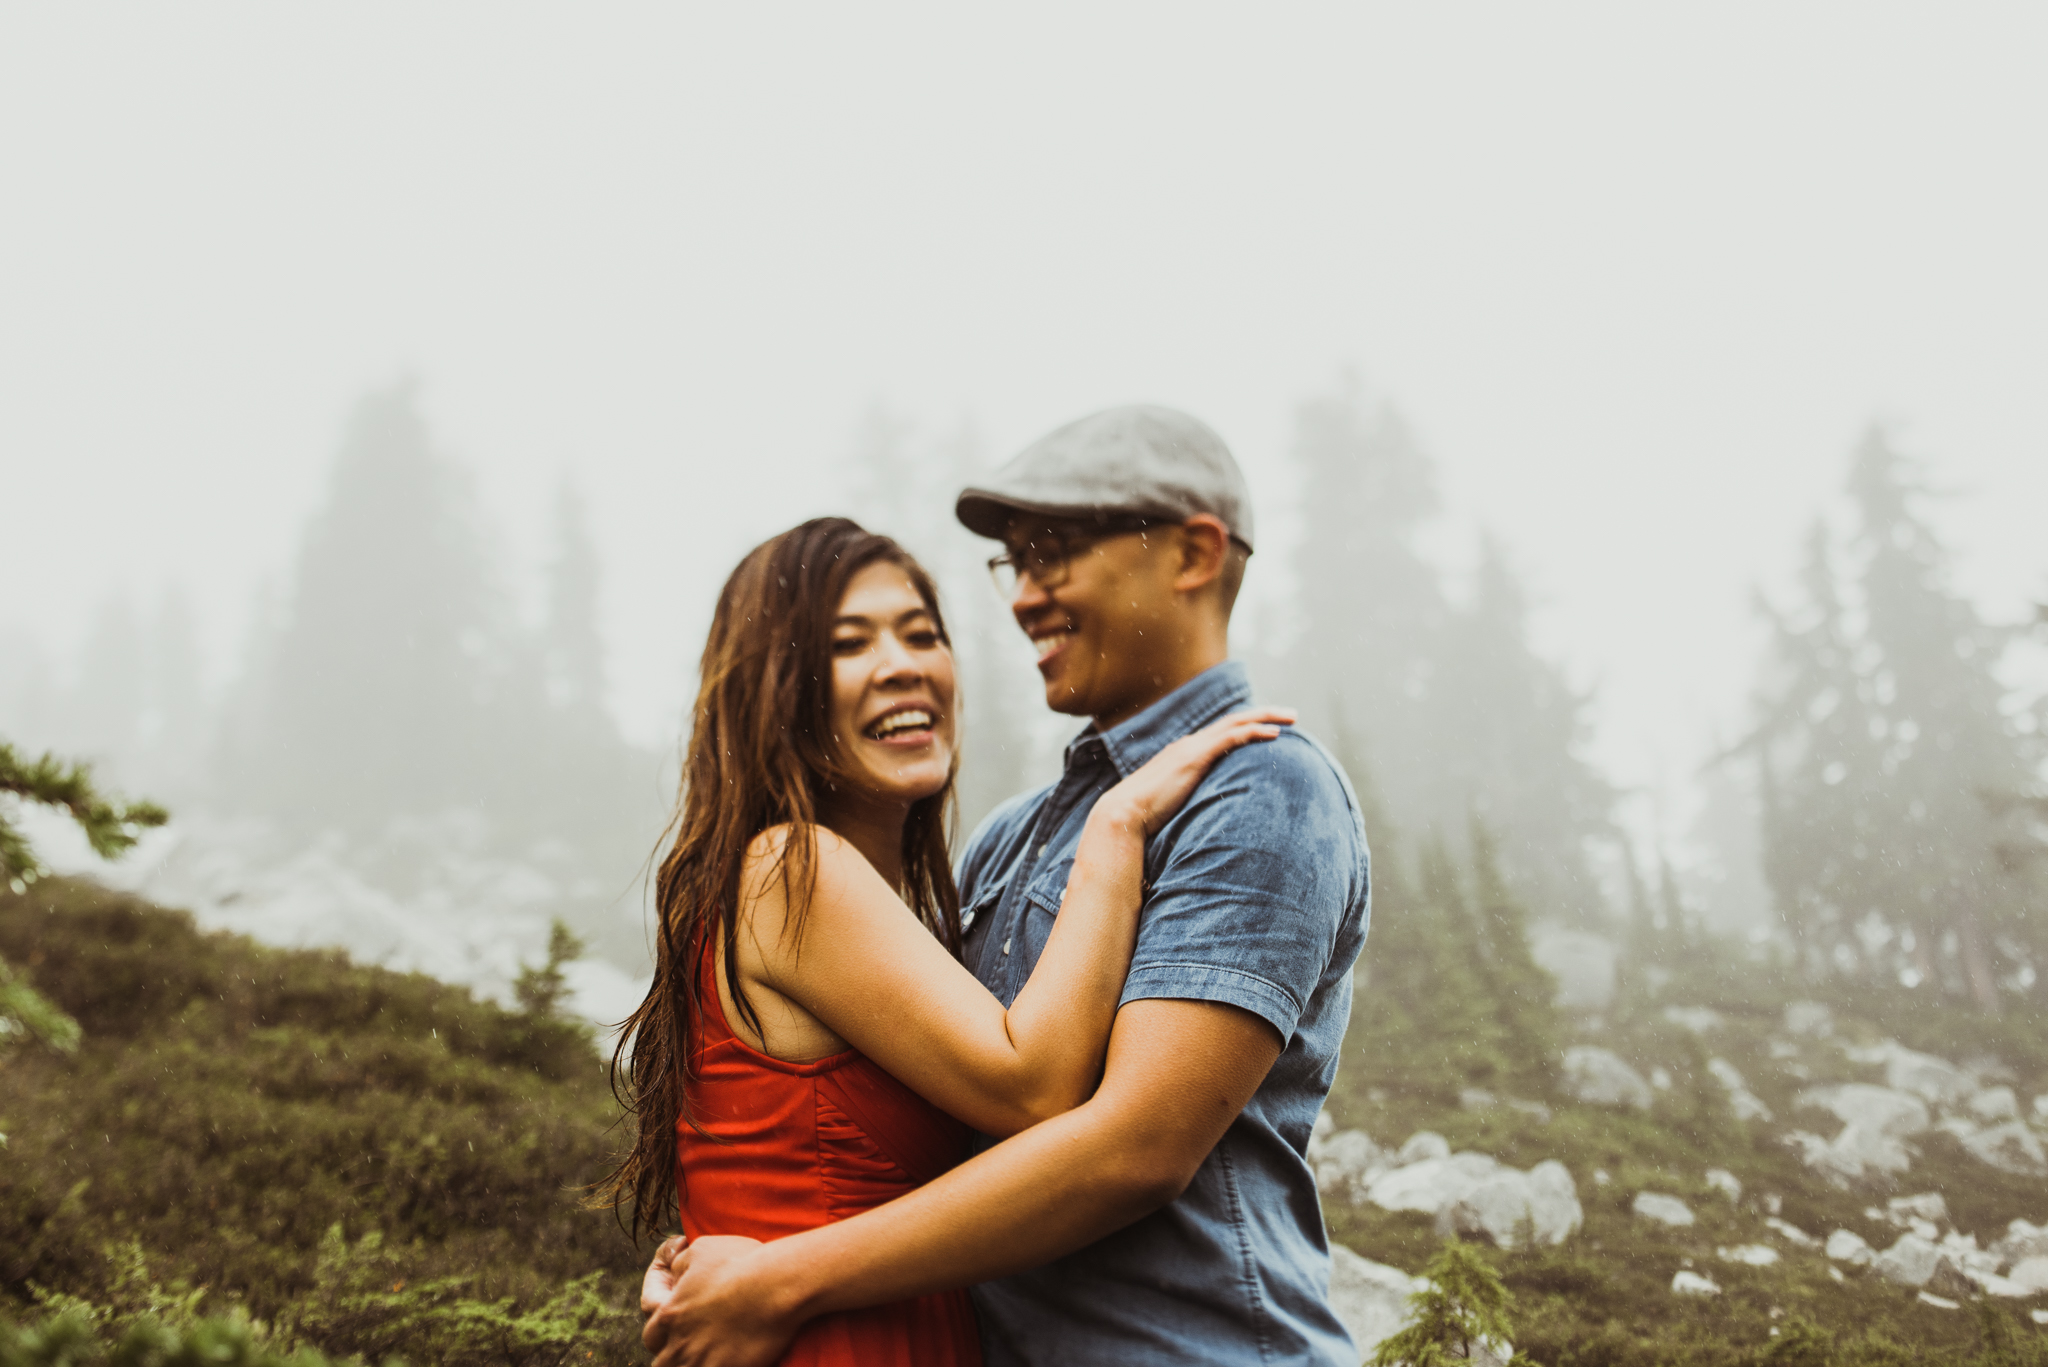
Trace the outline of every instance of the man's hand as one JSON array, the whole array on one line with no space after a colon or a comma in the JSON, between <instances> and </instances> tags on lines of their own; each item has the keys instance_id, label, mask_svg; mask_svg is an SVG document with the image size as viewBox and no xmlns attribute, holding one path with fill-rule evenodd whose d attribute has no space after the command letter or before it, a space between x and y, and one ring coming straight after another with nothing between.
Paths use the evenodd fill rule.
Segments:
<instances>
[{"instance_id":1,"label":"man's hand","mask_svg":"<svg viewBox=\"0 0 2048 1367\"><path fill-rule=\"evenodd\" d=\"M666 1284L668 1294L655 1306L643 1330L643 1343L654 1354L653 1367L770 1367L801 1327L801 1321L771 1301L769 1293L747 1275L763 1244L756 1240L734 1236L707 1236L684 1245L677 1239L663 1245L643 1284L643 1310L648 1306L648 1292Z\"/></svg>"}]
</instances>

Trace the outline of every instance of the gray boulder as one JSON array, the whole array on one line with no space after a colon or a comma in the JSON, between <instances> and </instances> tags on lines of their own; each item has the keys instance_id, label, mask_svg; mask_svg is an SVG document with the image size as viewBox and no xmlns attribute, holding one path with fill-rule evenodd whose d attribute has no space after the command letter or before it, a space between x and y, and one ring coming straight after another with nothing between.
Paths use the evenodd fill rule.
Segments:
<instances>
[{"instance_id":1,"label":"gray boulder","mask_svg":"<svg viewBox=\"0 0 2048 1367\"><path fill-rule=\"evenodd\" d=\"M2006 1275L2007 1279L2019 1287L2021 1295L2033 1295L2048 1290L2048 1256L2037 1255L2024 1258L2015 1263Z\"/></svg>"},{"instance_id":2,"label":"gray boulder","mask_svg":"<svg viewBox=\"0 0 2048 1367\"><path fill-rule=\"evenodd\" d=\"M1392 1166L1392 1157L1360 1129L1337 1131L1313 1146L1311 1159L1320 1192L1326 1200L1355 1205L1365 1199L1371 1182L1378 1174Z\"/></svg>"},{"instance_id":3,"label":"gray boulder","mask_svg":"<svg viewBox=\"0 0 2048 1367\"><path fill-rule=\"evenodd\" d=\"M1888 1199L1882 1217L1895 1225L1906 1226L1915 1221L1924 1221L1936 1226L1952 1223L1944 1196L1938 1192L1925 1192Z\"/></svg>"},{"instance_id":4,"label":"gray boulder","mask_svg":"<svg viewBox=\"0 0 2048 1367\"><path fill-rule=\"evenodd\" d=\"M1717 1057L1709 1059L1708 1070L1729 1094L1730 1104L1738 1121L1748 1122L1754 1120L1769 1121L1774 1118L1769 1108L1747 1088L1746 1081L1740 1072L1725 1059Z\"/></svg>"},{"instance_id":5,"label":"gray boulder","mask_svg":"<svg viewBox=\"0 0 2048 1367\"><path fill-rule=\"evenodd\" d=\"M1673 1196L1645 1191L1635 1197L1631 1208L1634 1214L1674 1227L1688 1227L1695 1223L1695 1216L1682 1200Z\"/></svg>"},{"instance_id":6,"label":"gray boulder","mask_svg":"<svg viewBox=\"0 0 2048 1367\"><path fill-rule=\"evenodd\" d=\"M2019 1175L2038 1176L2048 1172L2048 1156L2039 1140L2025 1123L2016 1119L1974 1133L1963 1140L1964 1147L1981 1161L2002 1171Z\"/></svg>"},{"instance_id":7,"label":"gray boulder","mask_svg":"<svg viewBox=\"0 0 2048 1367\"><path fill-rule=\"evenodd\" d=\"M1990 1124L2019 1119L2019 1113L2016 1094L2010 1086L1997 1086L1981 1090L1970 1097L1967 1105L1970 1112L1976 1119L1986 1124Z\"/></svg>"},{"instance_id":8,"label":"gray boulder","mask_svg":"<svg viewBox=\"0 0 2048 1367\"><path fill-rule=\"evenodd\" d=\"M1911 1093L1934 1105L1947 1106L1960 1103L1978 1090L1977 1081L1970 1073L1945 1059L1895 1046L1890 1050L1886 1065L1886 1085L1892 1088Z\"/></svg>"},{"instance_id":9,"label":"gray boulder","mask_svg":"<svg viewBox=\"0 0 2048 1367\"><path fill-rule=\"evenodd\" d=\"M1577 1046L1566 1051L1564 1058L1564 1085L1568 1093L1582 1103L1649 1110L1655 1095L1648 1081L1635 1069L1610 1050L1594 1046Z\"/></svg>"},{"instance_id":10,"label":"gray boulder","mask_svg":"<svg viewBox=\"0 0 2048 1367\"><path fill-rule=\"evenodd\" d=\"M1875 1251L1862 1237L1847 1229L1837 1229L1829 1235L1824 1248L1825 1256L1831 1260L1849 1263L1853 1266L1868 1266L1877 1256Z\"/></svg>"},{"instance_id":11,"label":"gray boulder","mask_svg":"<svg viewBox=\"0 0 2048 1367\"><path fill-rule=\"evenodd\" d=\"M1500 1170L1500 1165L1488 1155L1462 1152L1448 1157L1427 1159L1381 1173L1369 1184L1367 1199L1385 1210L1438 1214Z\"/></svg>"},{"instance_id":12,"label":"gray boulder","mask_svg":"<svg viewBox=\"0 0 2048 1367\"><path fill-rule=\"evenodd\" d=\"M1915 1288L1926 1287L1941 1260L1941 1252L1935 1244L1914 1234L1902 1234L1891 1247L1876 1255L1871 1265L1878 1274L1899 1285Z\"/></svg>"},{"instance_id":13,"label":"gray boulder","mask_svg":"<svg viewBox=\"0 0 2048 1367\"><path fill-rule=\"evenodd\" d=\"M2009 1223L2005 1237L1992 1245L1989 1251L1998 1257L2002 1263L2015 1264L2027 1258L2038 1257L2048 1258L2048 1226L2037 1226L2022 1218L2016 1218Z\"/></svg>"},{"instance_id":14,"label":"gray boulder","mask_svg":"<svg viewBox=\"0 0 2048 1367\"><path fill-rule=\"evenodd\" d=\"M1897 1138L1910 1137L1928 1130L1931 1122L1927 1106L1917 1095L1898 1089L1854 1083L1803 1090L1794 1098L1795 1107L1826 1110L1845 1124L1861 1126L1868 1131Z\"/></svg>"},{"instance_id":15,"label":"gray boulder","mask_svg":"<svg viewBox=\"0 0 2048 1367\"><path fill-rule=\"evenodd\" d=\"M1674 1294L1709 1297L1721 1294L1721 1288L1712 1279L1694 1271L1682 1269L1675 1273L1670 1289Z\"/></svg>"},{"instance_id":16,"label":"gray boulder","mask_svg":"<svg viewBox=\"0 0 2048 1367\"><path fill-rule=\"evenodd\" d=\"M1526 1231L1537 1247L1561 1243L1583 1224L1583 1213L1570 1172L1555 1160L1543 1162L1526 1173L1502 1166L1438 1213L1438 1233L1482 1237L1502 1248L1516 1248Z\"/></svg>"},{"instance_id":17,"label":"gray boulder","mask_svg":"<svg viewBox=\"0 0 2048 1367\"><path fill-rule=\"evenodd\" d=\"M1394 1155L1393 1166L1404 1166L1432 1159L1447 1158L1452 1154L1447 1139L1437 1132L1423 1130L1411 1135Z\"/></svg>"},{"instance_id":18,"label":"gray boulder","mask_svg":"<svg viewBox=\"0 0 2048 1367\"><path fill-rule=\"evenodd\" d=\"M1423 1278L1413 1277L1393 1267L1364 1258L1345 1246L1331 1244L1331 1307L1349 1332L1362 1359L1369 1358L1380 1343L1404 1327L1409 1317L1408 1297L1427 1284Z\"/></svg>"}]
</instances>

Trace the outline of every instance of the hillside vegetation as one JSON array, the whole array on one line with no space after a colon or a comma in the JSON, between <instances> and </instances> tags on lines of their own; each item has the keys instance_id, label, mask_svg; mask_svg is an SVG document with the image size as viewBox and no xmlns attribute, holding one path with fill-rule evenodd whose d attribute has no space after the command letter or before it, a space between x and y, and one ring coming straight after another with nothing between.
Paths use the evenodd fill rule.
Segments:
<instances>
[{"instance_id":1,"label":"hillside vegetation","mask_svg":"<svg viewBox=\"0 0 2048 1367\"><path fill-rule=\"evenodd\" d=\"M1411 1135L1433 1131L1451 1153L1485 1154L1516 1170L1557 1159L1573 1174L1584 1225L1554 1247L1484 1248L1513 1296L1514 1347L1541 1364L1626 1364L2048 1362L2048 1336L2030 1316L2048 1297L1982 1294L1999 1280L1900 1285L1857 1263L1829 1258L1818 1244L1843 1229L1884 1251L1908 1229L1890 1203L1899 1197L1939 1193L1947 1215L1936 1222L1954 1258L1971 1236L1982 1250L2005 1238L2013 1219L2048 1224L2048 1167L1994 1167L1965 1143L1992 1125L1971 1121L1968 1097L1929 1111L1940 1119L1900 1142L1905 1169L1853 1175L1809 1162L1797 1132L1833 1136L1844 1126L1812 1104L1814 1089L1850 1082L1885 1087L1889 1060L1915 1050L1961 1060L1955 1073L1973 1086L2004 1085L2019 1110L2048 1090L2048 1022L2032 1011L1985 1016L1966 999L1842 979L1815 982L1790 962L1699 937L1673 940L1649 961L1625 960L1620 992L1602 1015L1573 1014L1551 1006L1553 982L1526 959L1521 912L1485 863L1464 876L1431 847L1406 860L1390 845L1377 857L1375 926L1330 1113L1334 1127L1370 1135L1388 1166ZM1440 1222L1427 1213L1384 1209L1324 1164L1325 1213L1333 1241L1406 1272L1420 1272L1445 1240ZM1643 1105L1580 1101L1559 1060L1572 1047L1608 1049L1645 1077ZM1694 1219L1674 1228L1633 1210L1642 1192L1678 1197ZM1712 1280L1719 1294L1674 1293L1680 1271Z\"/></svg>"},{"instance_id":2,"label":"hillside vegetation","mask_svg":"<svg viewBox=\"0 0 2048 1367\"><path fill-rule=\"evenodd\" d=\"M338 955L277 950L195 929L188 917L80 882L46 878L18 894L0 887L0 956L82 1027L75 1053L27 1045L0 1053L0 1321L33 1321L60 1311L120 1333L137 1320L189 1326L210 1315L246 1321L211 1331L281 1352L302 1345L333 1355L452 1364L644 1361L632 1312L643 1258L608 1215L582 1207L583 1188L604 1173L616 1113L588 1029L542 1011L510 1012L434 980L354 965Z\"/></svg>"}]
</instances>

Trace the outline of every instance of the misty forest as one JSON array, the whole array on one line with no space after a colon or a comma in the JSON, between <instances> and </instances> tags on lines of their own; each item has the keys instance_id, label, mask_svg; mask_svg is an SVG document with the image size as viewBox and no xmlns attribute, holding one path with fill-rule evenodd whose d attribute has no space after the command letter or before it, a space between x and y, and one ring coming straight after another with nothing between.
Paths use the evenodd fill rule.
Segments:
<instances>
[{"instance_id":1,"label":"misty forest","mask_svg":"<svg viewBox=\"0 0 2048 1367\"><path fill-rule=\"evenodd\" d=\"M1589 758L1594 690L1536 643L1531 585L1511 544L1486 536L1445 564L1439 477L1424 436L1386 399L1346 380L1295 407L1289 449L1299 535L1259 562L1233 636L1265 699L1298 707L1360 793L1373 849L1373 917L1339 1076L1310 1148L1333 1248L1333 1296L1369 1359L1434 1362L1423 1326L1483 1316L1490 1354L1547 1364L2035 1362L2048 1352L2048 700L2038 686L2048 620L1993 620L1958 588L1934 512L1941 462L1878 425L1842 448L1835 497L1812 509L1795 592L1757 592L1749 708L1688 782L1700 798L1683 822L1655 815ZM644 1362L635 1307L646 1252L584 1198L621 1142L601 1059L649 973L645 872L674 805L675 749L630 740L613 713L601 605L607 563L572 475L560 483L542 563L515 564L472 469L446 454L413 384L367 393L341 423L323 493L229 660L209 660L177 588L145 583L103 604L71 649L16 635L0 652L0 1362ZM1075 722L1046 712L1027 648L982 568L989 549L952 522L953 491L1008 453L877 410L847 439L837 509L903 541L940 580L966 708L956 845L1003 798L1052 778ZM716 582L674 584L675 618L635 629L681 633L707 610Z\"/></svg>"}]
</instances>

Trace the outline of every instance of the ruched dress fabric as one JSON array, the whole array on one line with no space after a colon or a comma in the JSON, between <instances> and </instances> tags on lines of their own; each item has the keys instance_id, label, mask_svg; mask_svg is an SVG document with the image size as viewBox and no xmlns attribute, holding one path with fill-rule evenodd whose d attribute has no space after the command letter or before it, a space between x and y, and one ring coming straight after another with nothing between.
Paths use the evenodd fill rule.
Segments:
<instances>
[{"instance_id":1,"label":"ruched dress fabric","mask_svg":"<svg viewBox=\"0 0 2048 1367\"><path fill-rule=\"evenodd\" d=\"M768 1242L868 1211L929 1181L961 1161L968 1149L969 1131L853 1049L805 1064L779 1060L749 1046L732 1032L720 1003L711 954L702 955L703 1029L689 1101L703 1134L686 1121L677 1125L681 1225L686 1236L743 1235ZM780 1361L784 1367L978 1367L982 1361L974 1310L964 1289L819 1318L807 1324Z\"/></svg>"}]
</instances>

